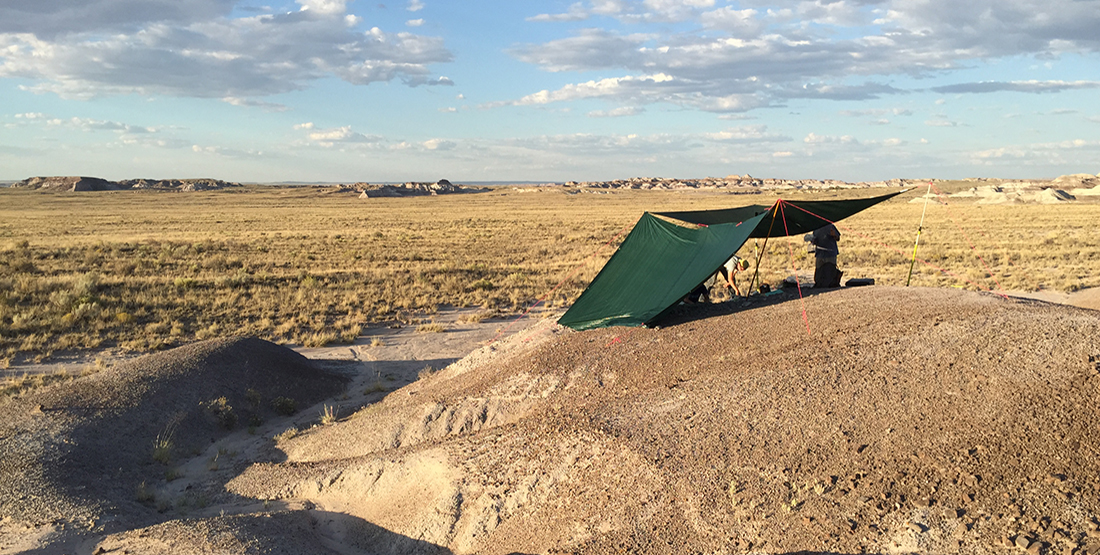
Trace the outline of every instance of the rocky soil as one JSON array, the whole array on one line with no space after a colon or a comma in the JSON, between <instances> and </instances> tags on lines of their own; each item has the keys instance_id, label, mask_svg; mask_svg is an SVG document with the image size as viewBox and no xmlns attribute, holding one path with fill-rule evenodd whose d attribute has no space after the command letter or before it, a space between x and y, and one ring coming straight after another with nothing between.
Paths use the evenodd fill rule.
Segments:
<instances>
[{"instance_id":1,"label":"rocky soil","mask_svg":"<svg viewBox=\"0 0 1100 555\"><path fill-rule=\"evenodd\" d=\"M205 513L145 505L118 491L35 469L55 450L77 467L94 466L84 441L16 452L10 447L80 419L81 411L51 411L47 402L30 400L3 407L3 477L34 474L40 497L83 510L82 519L115 517L118 525L89 524L18 497L0 499L1 552L16 552L17 540L45 552L61 552L63 527L85 528L71 552L190 553L606 553L1098 553L1100 504L1100 320L1096 311L971 292L917 288L864 288L794 292L683 309L653 329L623 327L572 333L548 321L391 393L332 425L315 427L267 444L268 457L241 453L242 462L197 487L221 488ZM101 440L126 446L127 435L115 432ZM48 396L82 384L81 380L49 390Z\"/></svg>"}]
</instances>

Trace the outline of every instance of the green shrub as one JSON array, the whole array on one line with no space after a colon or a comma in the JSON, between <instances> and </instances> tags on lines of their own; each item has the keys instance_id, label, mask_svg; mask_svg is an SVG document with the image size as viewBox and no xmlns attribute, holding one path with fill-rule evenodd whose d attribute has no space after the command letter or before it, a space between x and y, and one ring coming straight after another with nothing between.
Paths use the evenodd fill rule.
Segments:
<instances>
[{"instance_id":1,"label":"green shrub","mask_svg":"<svg viewBox=\"0 0 1100 555\"><path fill-rule=\"evenodd\" d=\"M232 407L229 404L226 397L221 397L207 403L205 407L207 412L217 420L220 425L227 429L231 429L236 425L238 418Z\"/></svg>"},{"instance_id":2,"label":"green shrub","mask_svg":"<svg viewBox=\"0 0 1100 555\"><path fill-rule=\"evenodd\" d=\"M287 397L280 396L272 400L271 405L274 410L279 414L286 416L290 416L297 412L297 404L295 400Z\"/></svg>"}]
</instances>

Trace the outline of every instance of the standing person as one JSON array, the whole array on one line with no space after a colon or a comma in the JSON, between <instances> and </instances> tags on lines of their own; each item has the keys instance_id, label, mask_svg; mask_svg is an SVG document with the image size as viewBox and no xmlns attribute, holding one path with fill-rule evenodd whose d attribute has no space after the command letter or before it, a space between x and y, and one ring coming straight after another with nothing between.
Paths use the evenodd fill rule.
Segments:
<instances>
[{"instance_id":1,"label":"standing person","mask_svg":"<svg viewBox=\"0 0 1100 555\"><path fill-rule=\"evenodd\" d=\"M838 244L841 235L835 226L831 223L814 231L811 242L815 247L815 255L816 263L814 281L814 288L828 288L839 287L842 273L837 268L837 257L839 253Z\"/></svg>"}]
</instances>

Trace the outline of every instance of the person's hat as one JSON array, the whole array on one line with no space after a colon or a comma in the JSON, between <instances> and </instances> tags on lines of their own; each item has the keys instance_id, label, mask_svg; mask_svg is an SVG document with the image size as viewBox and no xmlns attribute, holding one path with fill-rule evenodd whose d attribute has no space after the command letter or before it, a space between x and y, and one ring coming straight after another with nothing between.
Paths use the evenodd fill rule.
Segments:
<instances>
[{"instance_id":1,"label":"person's hat","mask_svg":"<svg viewBox=\"0 0 1100 555\"><path fill-rule=\"evenodd\" d=\"M738 263L738 266L743 270L748 268L750 264L749 265L749 261L745 259L741 259Z\"/></svg>"}]
</instances>

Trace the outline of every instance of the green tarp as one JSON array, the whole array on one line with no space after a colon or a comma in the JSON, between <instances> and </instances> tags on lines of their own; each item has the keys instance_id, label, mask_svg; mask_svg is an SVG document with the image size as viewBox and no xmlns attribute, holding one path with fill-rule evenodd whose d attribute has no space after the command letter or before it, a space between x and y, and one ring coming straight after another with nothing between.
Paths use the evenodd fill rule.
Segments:
<instances>
[{"instance_id":1,"label":"green tarp","mask_svg":"<svg viewBox=\"0 0 1100 555\"><path fill-rule=\"evenodd\" d=\"M903 192L865 199L824 201L779 201L771 207L756 205L732 209L644 214L595 279L559 321L561 325L580 330L614 325L637 326L651 322L676 305L687 293L706 280L751 237L777 237L807 233L823 226L829 221L836 222ZM666 221L660 218L677 219L681 224Z\"/></svg>"}]
</instances>

